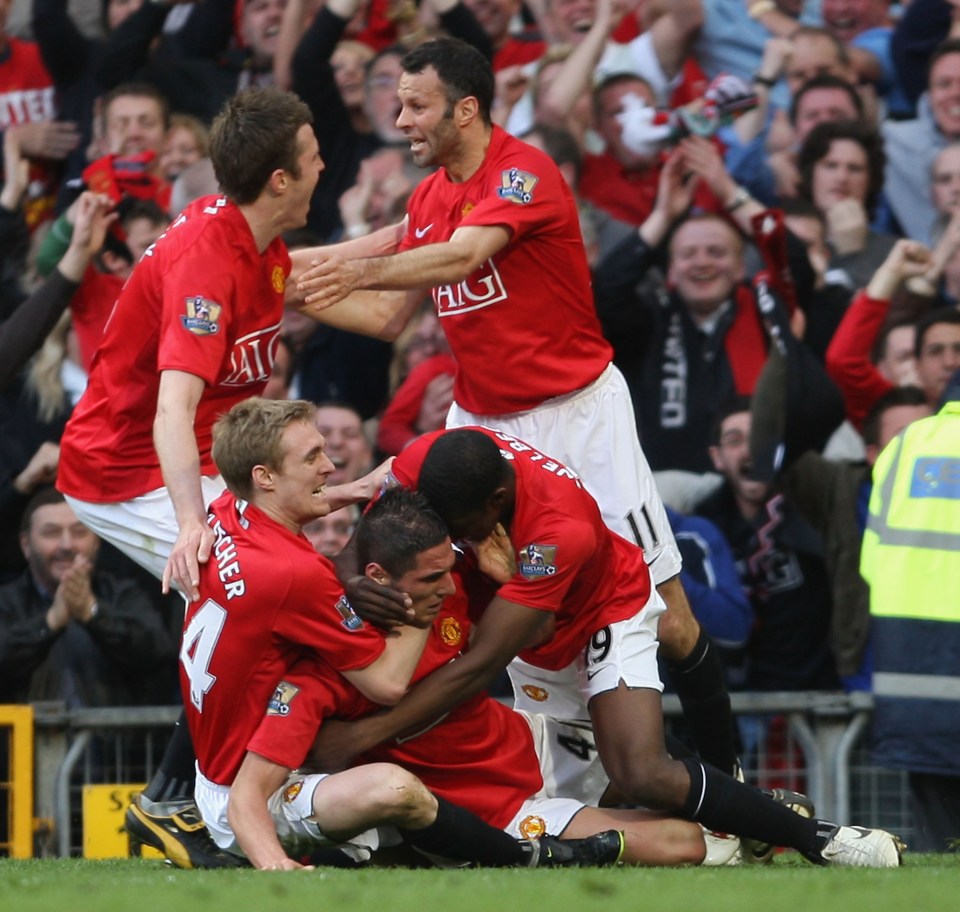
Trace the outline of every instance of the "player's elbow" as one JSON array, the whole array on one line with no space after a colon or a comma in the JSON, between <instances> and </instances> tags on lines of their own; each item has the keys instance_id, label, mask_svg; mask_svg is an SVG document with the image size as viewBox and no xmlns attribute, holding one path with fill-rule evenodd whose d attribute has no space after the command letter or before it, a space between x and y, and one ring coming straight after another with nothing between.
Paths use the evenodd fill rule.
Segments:
<instances>
[{"instance_id":1,"label":"player's elbow","mask_svg":"<svg viewBox=\"0 0 960 912\"><path fill-rule=\"evenodd\" d=\"M368 699L382 706L393 706L400 702L407 691L407 684L394 680L373 680L360 688Z\"/></svg>"}]
</instances>

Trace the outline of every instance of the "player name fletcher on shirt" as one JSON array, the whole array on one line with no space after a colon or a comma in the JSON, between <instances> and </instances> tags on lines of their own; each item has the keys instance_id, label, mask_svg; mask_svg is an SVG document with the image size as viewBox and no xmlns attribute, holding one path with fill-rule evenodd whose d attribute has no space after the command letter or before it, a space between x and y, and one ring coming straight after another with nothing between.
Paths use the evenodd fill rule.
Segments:
<instances>
[{"instance_id":1,"label":"player name fletcher on shirt","mask_svg":"<svg viewBox=\"0 0 960 912\"><path fill-rule=\"evenodd\" d=\"M225 588L225 595L228 600L245 595L246 590L234 540L223 528L221 523L214 513L209 513L208 518L208 523L214 532L216 539L213 549L218 571L218 576Z\"/></svg>"}]
</instances>

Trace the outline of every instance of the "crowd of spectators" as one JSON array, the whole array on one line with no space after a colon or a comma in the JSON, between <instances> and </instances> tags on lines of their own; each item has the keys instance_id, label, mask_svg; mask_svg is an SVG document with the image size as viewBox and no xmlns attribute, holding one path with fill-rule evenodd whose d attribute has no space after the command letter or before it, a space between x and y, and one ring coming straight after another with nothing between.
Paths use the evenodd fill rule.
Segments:
<instances>
[{"instance_id":1,"label":"crowd of spectators","mask_svg":"<svg viewBox=\"0 0 960 912\"><path fill-rule=\"evenodd\" d=\"M54 494L59 435L79 396L116 294L143 254L188 201L217 189L206 153L208 125L226 98L246 86L273 83L298 93L311 109L325 165L304 231L287 239L290 249L360 237L402 220L407 199L421 178L397 123L399 61L409 47L442 32L464 39L492 59L496 77L495 121L554 157L578 201L599 316L633 396L641 440L684 547L693 610L727 656L732 686L760 690L869 688L869 595L857 567L873 465L882 447L910 422L937 411L960 356L960 3L950 0L563 0L48 0L0 0L0 128L3 132L0 268L0 701L60 698L75 706L145 700L122 682L128 666L173 668L180 609L122 557L85 536ZM356 336L287 311L268 395L316 401L337 483L352 480L444 421L457 368L428 294L422 312L394 344ZM749 83L757 104L709 138L688 135L639 153L625 139L625 114L635 102L662 109L699 105L712 79L726 72ZM750 402L785 335L823 381L798 409L796 391L767 403L794 446L768 476L755 472L758 406ZM358 514L350 507L305 530L319 552L333 556L348 540ZM772 292L779 319L757 305ZM173 686L149 700L177 700Z\"/></svg>"}]
</instances>

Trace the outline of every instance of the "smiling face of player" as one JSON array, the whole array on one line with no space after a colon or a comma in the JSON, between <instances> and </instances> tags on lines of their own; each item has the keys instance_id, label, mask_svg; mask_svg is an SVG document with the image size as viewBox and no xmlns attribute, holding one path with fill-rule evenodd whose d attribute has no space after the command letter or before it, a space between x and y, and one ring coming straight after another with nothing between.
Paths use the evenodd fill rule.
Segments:
<instances>
[{"instance_id":1,"label":"smiling face of player","mask_svg":"<svg viewBox=\"0 0 960 912\"><path fill-rule=\"evenodd\" d=\"M255 504L292 531L299 531L306 522L329 513L330 505L326 495L326 484L335 467L324 452L325 444L323 436L312 423L293 421L285 428L282 435L282 458L279 467L258 466L254 473L268 486L260 485L265 493L255 498Z\"/></svg>"},{"instance_id":2,"label":"smiling face of player","mask_svg":"<svg viewBox=\"0 0 960 912\"><path fill-rule=\"evenodd\" d=\"M434 68L429 66L419 73L403 73L400 78L398 95L402 107L396 125L404 134L409 142L414 163L422 168L446 165L455 160L461 150L461 136L454 119L456 105L450 104L443 84Z\"/></svg>"}]
</instances>

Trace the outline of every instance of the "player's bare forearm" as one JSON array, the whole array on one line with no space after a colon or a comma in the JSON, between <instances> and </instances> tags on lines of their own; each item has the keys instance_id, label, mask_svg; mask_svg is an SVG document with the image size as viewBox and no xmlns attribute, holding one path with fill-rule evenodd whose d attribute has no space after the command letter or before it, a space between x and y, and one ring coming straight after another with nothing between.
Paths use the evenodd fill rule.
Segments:
<instances>
[{"instance_id":1,"label":"player's bare forearm","mask_svg":"<svg viewBox=\"0 0 960 912\"><path fill-rule=\"evenodd\" d=\"M332 255L338 255L346 259L353 259L386 256L395 253L403 236L405 223L401 222L383 228L364 236L335 244L318 247L304 248L290 252L292 268L287 284L288 305L300 303L303 297L297 293L297 285L301 276L309 270L314 263Z\"/></svg>"},{"instance_id":2,"label":"player's bare forearm","mask_svg":"<svg viewBox=\"0 0 960 912\"><path fill-rule=\"evenodd\" d=\"M423 295L417 291L410 292L370 291L355 291L333 303L325 299L310 303L310 296L307 296L307 303L300 307L301 312L326 325L387 341L394 341L418 309Z\"/></svg>"},{"instance_id":3,"label":"player's bare forearm","mask_svg":"<svg viewBox=\"0 0 960 912\"><path fill-rule=\"evenodd\" d=\"M289 771L254 753L247 753L231 789L227 809L228 822L247 858L257 869L274 869L285 867L288 858L279 841L267 803L270 795L284 784Z\"/></svg>"},{"instance_id":4,"label":"player's bare forearm","mask_svg":"<svg viewBox=\"0 0 960 912\"><path fill-rule=\"evenodd\" d=\"M214 536L206 525L206 513L200 481L200 458L194 430L195 415L204 384L201 378L179 371L162 371L154 427L154 442L165 485L174 508L179 534L169 556L162 580L162 586L165 593L173 582L190 600L198 599L199 565L208 559Z\"/></svg>"},{"instance_id":5,"label":"player's bare forearm","mask_svg":"<svg viewBox=\"0 0 960 912\"><path fill-rule=\"evenodd\" d=\"M319 770L333 772L346 768L357 756L383 742L403 734L412 734L429 726L452 707L489 686L503 667L507 664L506 660L497 667L483 665L468 653L424 678L391 710L349 723L329 719L321 728L310 754L310 763Z\"/></svg>"},{"instance_id":6,"label":"player's bare forearm","mask_svg":"<svg viewBox=\"0 0 960 912\"><path fill-rule=\"evenodd\" d=\"M399 290L408 291L461 282L507 244L511 235L507 227L494 226L469 226L457 229L448 241L425 245L390 256L352 260L337 254L329 254L300 276L297 287L308 305L329 306L360 290Z\"/></svg>"},{"instance_id":7,"label":"player's bare forearm","mask_svg":"<svg viewBox=\"0 0 960 912\"><path fill-rule=\"evenodd\" d=\"M378 494L388 475L394 459L390 457L368 473L355 481L327 488L326 495L330 504L331 512L346 506L371 500Z\"/></svg>"},{"instance_id":8,"label":"player's bare forearm","mask_svg":"<svg viewBox=\"0 0 960 912\"><path fill-rule=\"evenodd\" d=\"M344 676L369 699L381 705L396 705L405 694L413 673L420 659L430 628L403 626L387 639L384 651L372 664L362 669L343 672Z\"/></svg>"},{"instance_id":9,"label":"player's bare forearm","mask_svg":"<svg viewBox=\"0 0 960 912\"><path fill-rule=\"evenodd\" d=\"M495 598L474 629L470 650L417 683L392 710L363 721L360 733L364 742L360 750L365 750L387 739L418 730L454 706L489 687L516 654L537 638L537 634L553 616L548 613L526 608Z\"/></svg>"}]
</instances>

